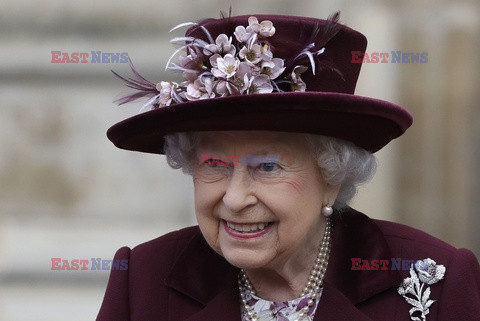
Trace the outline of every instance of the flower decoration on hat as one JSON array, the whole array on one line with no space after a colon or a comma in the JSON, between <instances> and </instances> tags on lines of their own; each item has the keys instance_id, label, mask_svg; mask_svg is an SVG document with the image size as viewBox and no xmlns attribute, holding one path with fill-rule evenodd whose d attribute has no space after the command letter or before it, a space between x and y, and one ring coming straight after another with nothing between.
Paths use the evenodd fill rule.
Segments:
<instances>
[{"instance_id":1,"label":"flower decoration on hat","mask_svg":"<svg viewBox=\"0 0 480 321\"><path fill-rule=\"evenodd\" d=\"M443 265L437 265L435 261L429 258L417 261L415 265L415 271L412 264L410 271L410 277L405 278L397 291L409 304L413 306L409 311L410 316L412 321L426 321L426 318L429 313L429 307L436 301L430 299L431 290L430 290L429 285L433 285L443 279L446 269Z\"/></svg>"},{"instance_id":2,"label":"flower decoration on hat","mask_svg":"<svg viewBox=\"0 0 480 321\"><path fill-rule=\"evenodd\" d=\"M188 36L172 38L171 42L179 47L171 56L167 63L166 70L176 71L182 74L183 82L163 81L155 84L141 76L130 61L130 66L134 75L131 79L123 77L112 70L114 74L125 82L127 86L136 91L115 101L120 105L144 97L149 98L140 111L159 108L185 102L220 97L239 95L261 94L286 91L297 92L307 91L307 84L300 78L309 68L300 62L307 60L310 64L311 72L315 75L317 62L316 58L327 50L324 46L319 50L315 50L315 42L309 40L299 52L295 52L293 57L278 58L274 54L275 50L269 40L276 35L276 30L273 22L268 20L260 21L252 15L248 20L248 26L239 25L234 28L233 34L221 33L214 39L205 25L197 23L183 23L175 27L171 31L184 27L198 27L205 36L205 40L198 37ZM331 39L338 31L337 25L339 12L329 18L329 25L324 32L327 40ZM310 39L314 39L320 31L317 27L313 32ZM340 72L326 63L329 69ZM178 56L177 62L172 61ZM326 41L321 43L322 47Z\"/></svg>"}]
</instances>

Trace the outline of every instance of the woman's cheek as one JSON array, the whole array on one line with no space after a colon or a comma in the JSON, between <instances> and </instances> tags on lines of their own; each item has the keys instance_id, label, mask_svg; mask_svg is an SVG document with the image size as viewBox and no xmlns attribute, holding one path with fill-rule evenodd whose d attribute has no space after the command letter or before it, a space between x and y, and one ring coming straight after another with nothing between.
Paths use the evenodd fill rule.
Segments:
<instances>
[{"instance_id":1,"label":"woman's cheek","mask_svg":"<svg viewBox=\"0 0 480 321\"><path fill-rule=\"evenodd\" d=\"M219 190L210 184L206 184L203 182L198 180L194 181L195 193L195 211L198 225L199 225L202 232L208 243L216 250L217 250L220 222L215 212L215 209L219 199L221 199Z\"/></svg>"},{"instance_id":2,"label":"woman's cheek","mask_svg":"<svg viewBox=\"0 0 480 321\"><path fill-rule=\"evenodd\" d=\"M204 237L207 242L214 250L218 252L219 225L219 220L214 217L209 209L199 207L196 211L197 222Z\"/></svg>"}]
</instances>

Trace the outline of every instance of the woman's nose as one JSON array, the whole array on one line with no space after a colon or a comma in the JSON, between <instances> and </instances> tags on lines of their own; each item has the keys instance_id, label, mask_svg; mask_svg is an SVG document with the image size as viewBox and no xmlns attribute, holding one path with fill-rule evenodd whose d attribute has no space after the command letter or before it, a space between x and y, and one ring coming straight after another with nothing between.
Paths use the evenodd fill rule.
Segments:
<instances>
[{"instance_id":1,"label":"woman's nose","mask_svg":"<svg viewBox=\"0 0 480 321\"><path fill-rule=\"evenodd\" d=\"M234 167L231 175L229 178L223 199L223 202L228 209L232 212L236 213L240 212L247 207L256 204L258 200L255 195L253 187L253 183L248 171L248 167L240 165Z\"/></svg>"}]
</instances>

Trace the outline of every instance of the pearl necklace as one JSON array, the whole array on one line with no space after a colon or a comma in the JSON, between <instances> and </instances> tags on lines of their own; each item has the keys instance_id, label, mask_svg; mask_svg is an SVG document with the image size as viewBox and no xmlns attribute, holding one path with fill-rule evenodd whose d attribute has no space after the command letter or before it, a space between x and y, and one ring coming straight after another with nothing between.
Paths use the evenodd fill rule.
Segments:
<instances>
[{"instance_id":1,"label":"pearl necklace","mask_svg":"<svg viewBox=\"0 0 480 321\"><path fill-rule=\"evenodd\" d=\"M294 321L299 321L303 319L319 297L320 291L323 285L323 279L327 268L331 246L331 231L333 225L330 218L326 218L326 224L325 231L320 249L305 287L301 294L302 297L308 294L309 298L307 305L302 310L299 316L300 317ZM254 295L256 294L254 288L243 269L241 268L238 281L241 299L241 302L247 313L247 316L250 321L260 321L252 307L249 306L247 298L247 291Z\"/></svg>"}]
</instances>

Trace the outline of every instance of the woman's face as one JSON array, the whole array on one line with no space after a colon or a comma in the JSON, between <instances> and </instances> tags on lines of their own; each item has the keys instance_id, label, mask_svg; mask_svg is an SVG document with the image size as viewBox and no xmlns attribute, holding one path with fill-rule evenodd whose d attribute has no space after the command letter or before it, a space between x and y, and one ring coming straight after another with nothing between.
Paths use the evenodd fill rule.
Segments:
<instances>
[{"instance_id":1,"label":"woman's face","mask_svg":"<svg viewBox=\"0 0 480 321\"><path fill-rule=\"evenodd\" d=\"M194 170L195 206L197 220L203 235L211 247L233 265L246 269L267 268L273 269L292 260L299 263L317 251L323 235L324 218L321 214L322 206L334 204L338 189L324 183L310 147L302 134L255 131L257 132L212 132L202 133L197 150L198 161Z\"/></svg>"}]
</instances>

